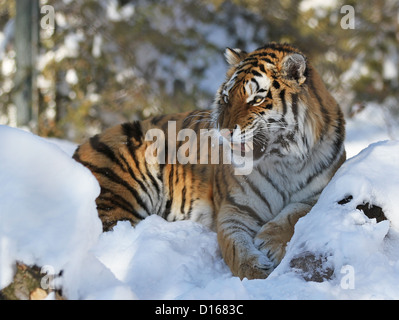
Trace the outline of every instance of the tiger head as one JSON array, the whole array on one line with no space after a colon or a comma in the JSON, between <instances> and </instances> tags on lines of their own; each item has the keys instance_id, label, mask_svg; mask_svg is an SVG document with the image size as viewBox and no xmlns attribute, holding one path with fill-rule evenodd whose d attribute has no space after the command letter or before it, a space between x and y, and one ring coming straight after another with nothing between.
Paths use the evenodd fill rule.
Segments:
<instances>
[{"instance_id":1,"label":"tiger head","mask_svg":"<svg viewBox=\"0 0 399 320\"><path fill-rule=\"evenodd\" d=\"M253 153L255 160L266 154L292 152L292 145L297 149L300 143L300 148L308 148L320 134L322 125L317 123L319 116L316 111L309 113L315 103L315 94L310 94L309 91L324 91L320 95L328 94L319 77L313 75L314 71L308 63L306 58L298 49L286 44L271 43L250 53L245 52L239 49L226 49L225 56L230 67L227 73L226 79L216 94L213 118L218 129L228 129L231 133L238 128L244 144L251 139L253 144ZM291 143L299 137L302 137L303 142ZM305 123L305 118L310 118L311 123ZM317 85L313 85L313 81L317 82Z\"/></svg>"}]
</instances>

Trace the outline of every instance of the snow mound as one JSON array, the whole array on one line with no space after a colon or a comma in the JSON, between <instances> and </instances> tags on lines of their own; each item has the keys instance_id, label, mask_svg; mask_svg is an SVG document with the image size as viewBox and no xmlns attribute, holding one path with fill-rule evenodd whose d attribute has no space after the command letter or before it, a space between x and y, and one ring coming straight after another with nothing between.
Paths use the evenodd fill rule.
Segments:
<instances>
[{"instance_id":1,"label":"snow mound","mask_svg":"<svg viewBox=\"0 0 399 320\"><path fill-rule=\"evenodd\" d=\"M63 289L70 298L81 298L85 286L92 280L90 274L100 274L103 266L95 262L89 263L90 271L85 277L81 277L87 270L86 264L91 258L88 250L97 242L102 230L102 226L97 214L95 200L100 191L98 183L89 170L73 160L65 153L53 144L30 133L4 126L0 126L0 246L0 290L12 281L16 261L21 261L28 265L49 266L56 275L63 271Z\"/></svg>"},{"instance_id":2,"label":"snow mound","mask_svg":"<svg viewBox=\"0 0 399 320\"><path fill-rule=\"evenodd\" d=\"M266 280L241 280L233 276L221 257L215 233L203 226L191 221L167 222L158 216L150 216L133 229L128 222L119 222L112 232L102 233L100 221L97 216L95 200L100 190L97 182L88 169L71 159L70 154L73 146L64 152L51 142L20 130L0 125L0 290L12 282L16 260L31 265L50 266L57 275L62 270L62 276L56 279L69 299L366 299L370 298L399 299L399 197L399 141L386 141L373 144L345 163L338 171L310 213L297 222L294 235L287 247L287 253L282 262ZM369 207L380 210L367 212ZM373 213L381 213L374 218Z\"/></svg>"},{"instance_id":3,"label":"snow mound","mask_svg":"<svg viewBox=\"0 0 399 320\"><path fill-rule=\"evenodd\" d=\"M369 298L399 298L398 282L399 278L399 215L399 141L386 141L372 144L357 156L347 161L339 170L330 183L324 190L318 202L307 216L299 220L295 228L295 233L287 248L287 254L272 276L276 277L286 272L301 276L305 279L322 282L328 280L331 297L364 299ZM371 206L379 206L386 218L377 223L377 219L366 215L364 211Z\"/></svg>"}]
</instances>

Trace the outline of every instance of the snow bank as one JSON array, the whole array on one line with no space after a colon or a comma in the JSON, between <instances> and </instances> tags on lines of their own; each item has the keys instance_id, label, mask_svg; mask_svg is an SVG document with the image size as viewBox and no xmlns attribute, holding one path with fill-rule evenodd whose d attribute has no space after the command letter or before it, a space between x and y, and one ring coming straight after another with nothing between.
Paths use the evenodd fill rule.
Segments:
<instances>
[{"instance_id":1,"label":"snow bank","mask_svg":"<svg viewBox=\"0 0 399 320\"><path fill-rule=\"evenodd\" d=\"M99 185L90 171L73 160L59 148L43 139L21 130L0 126L0 288L4 288L12 281L16 261L21 261L28 265L49 266L56 275L63 269L62 284L66 294L72 298L81 298L97 279L92 279L92 274L108 273L101 264L94 262L88 251L97 242L103 228L97 214L95 200L100 191ZM87 263L91 260L88 273Z\"/></svg>"},{"instance_id":2,"label":"snow bank","mask_svg":"<svg viewBox=\"0 0 399 320\"><path fill-rule=\"evenodd\" d=\"M324 191L312 211L298 222L294 235L287 248L287 254L277 269L265 280L241 280L233 276L221 257L215 233L192 221L167 222L157 216L150 216L133 229L128 222L119 222L112 232L101 233L101 226L95 207L95 199L99 192L98 183L88 170L69 157L73 146L67 146L69 156L51 142L17 129L0 126L0 289L12 281L15 260L28 264L49 265L57 272L64 270L59 280L67 297L73 299L306 299L338 299L399 298L399 197L399 141L376 142L344 164ZM381 207L387 219L377 223L376 219L368 218L357 206L366 203Z\"/></svg>"},{"instance_id":3,"label":"snow bank","mask_svg":"<svg viewBox=\"0 0 399 320\"><path fill-rule=\"evenodd\" d=\"M292 268L292 260L303 256L312 257L317 261L316 273L325 275L328 280L320 286L320 290L329 292L331 298L354 298L358 299L373 298L399 298L399 227L399 141L386 141L376 143L371 145L357 156L347 161L339 170L330 183L324 190L318 202L307 216L301 219L296 226L294 235L287 248L287 253L279 267L275 270L273 277L290 274L294 277L307 276L303 274L303 270ZM368 218L363 211L356 208L359 204L367 203L381 207L387 219L378 223L375 218Z\"/></svg>"}]
</instances>

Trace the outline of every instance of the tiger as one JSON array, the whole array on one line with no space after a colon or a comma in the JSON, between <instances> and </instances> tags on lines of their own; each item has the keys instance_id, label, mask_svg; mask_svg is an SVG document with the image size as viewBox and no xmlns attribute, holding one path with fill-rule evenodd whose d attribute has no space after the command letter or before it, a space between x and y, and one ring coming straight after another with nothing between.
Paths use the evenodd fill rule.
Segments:
<instances>
[{"instance_id":1,"label":"tiger","mask_svg":"<svg viewBox=\"0 0 399 320\"><path fill-rule=\"evenodd\" d=\"M340 106L328 91L319 75L302 52L291 44L271 42L249 53L240 49L227 48L224 53L228 66L225 79L217 91L211 109L157 116L145 120L129 122L112 127L93 137L78 147L73 158L91 170L101 186L100 196L95 200L104 231L112 230L118 221L127 220L134 226L149 215L156 214L169 221L191 220L202 224L216 232L221 254L233 275L243 279L265 279L278 266L285 254L287 244L293 235L296 222L310 211L325 187L346 158L344 145L345 133L345 119ZM233 136L238 127L239 149L252 151L252 168L249 174L237 174L235 163L212 163L208 161L180 163L168 157L165 161L146 161L146 151L155 144L146 134L153 129L163 130L166 141L175 140L175 149L184 146L188 139L176 139L175 133L171 134L168 129L172 122L176 131L190 129L198 135L205 129L214 130L222 139ZM169 153L171 147L166 144L153 154ZM221 143L208 145L209 151L221 148Z\"/></svg>"}]
</instances>

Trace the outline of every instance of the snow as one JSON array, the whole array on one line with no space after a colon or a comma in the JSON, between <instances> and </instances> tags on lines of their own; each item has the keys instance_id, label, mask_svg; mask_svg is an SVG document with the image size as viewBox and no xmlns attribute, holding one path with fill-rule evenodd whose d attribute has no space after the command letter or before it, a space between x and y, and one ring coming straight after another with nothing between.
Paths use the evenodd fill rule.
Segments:
<instances>
[{"instance_id":1,"label":"snow","mask_svg":"<svg viewBox=\"0 0 399 320\"><path fill-rule=\"evenodd\" d=\"M55 285L62 285L64 294L71 299L399 299L399 199L396 195L399 190L399 141L390 140L383 121L377 122L374 112L374 124L366 123L367 108L348 123L347 149L352 158L346 161L323 192L318 202L308 215L298 221L293 237L287 247L287 254L281 263L267 279L250 280L233 277L220 255L216 234L205 227L192 221L167 222L158 216L151 216L132 228L128 222L119 222L112 232L102 233L94 202L100 190L97 182L88 170L71 158L75 145L61 140L45 139L15 128L0 125L0 290L8 285L13 278L15 261L49 267L56 275L63 269L62 276L55 279ZM380 206L388 220L379 222L366 216L357 206L364 203ZM293 262L304 257L313 257L316 262L313 272L325 277L318 281L305 281L311 274ZM344 204L337 203L349 196L353 197Z\"/></svg>"},{"instance_id":2,"label":"snow","mask_svg":"<svg viewBox=\"0 0 399 320\"><path fill-rule=\"evenodd\" d=\"M102 230L102 225L98 218L94 201L100 191L99 185L90 171L71 159L70 156L50 142L21 130L0 125L0 200L0 289L11 283L14 272L15 261L21 261L29 265L50 266L56 275L63 269L63 285L68 296L73 299L94 294L88 289L95 290L105 289L94 275L101 276L112 290L123 285L89 252L97 242Z\"/></svg>"},{"instance_id":3,"label":"snow","mask_svg":"<svg viewBox=\"0 0 399 320\"><path fill-rule=\"evenodd\" d=\"M299 221L296 227L295 233L287 248L287 254L283 261L275 271L274 278L281 274L293 274L297 272L291 269L289 263L295 256L310 252L317 256L325 256L330 267L334 272L335 279L328 281L327 288L332 298L355 298L359 299L378 298L399 298L398 277L399 255L399 200L397 196L399 188L399 141L386 141L373 144L343 165L323 192L318 202L309 214ZM387 220L377 223L375 218L370 219L360 210L356 209L357 204L370 203L382 207ZM353 270L354 290L337 290L341 285L342 275L347 268ZM338 204L339 201L347 197L349 194L354 198L346 204Z\"/></svg>"}]
</instances>

